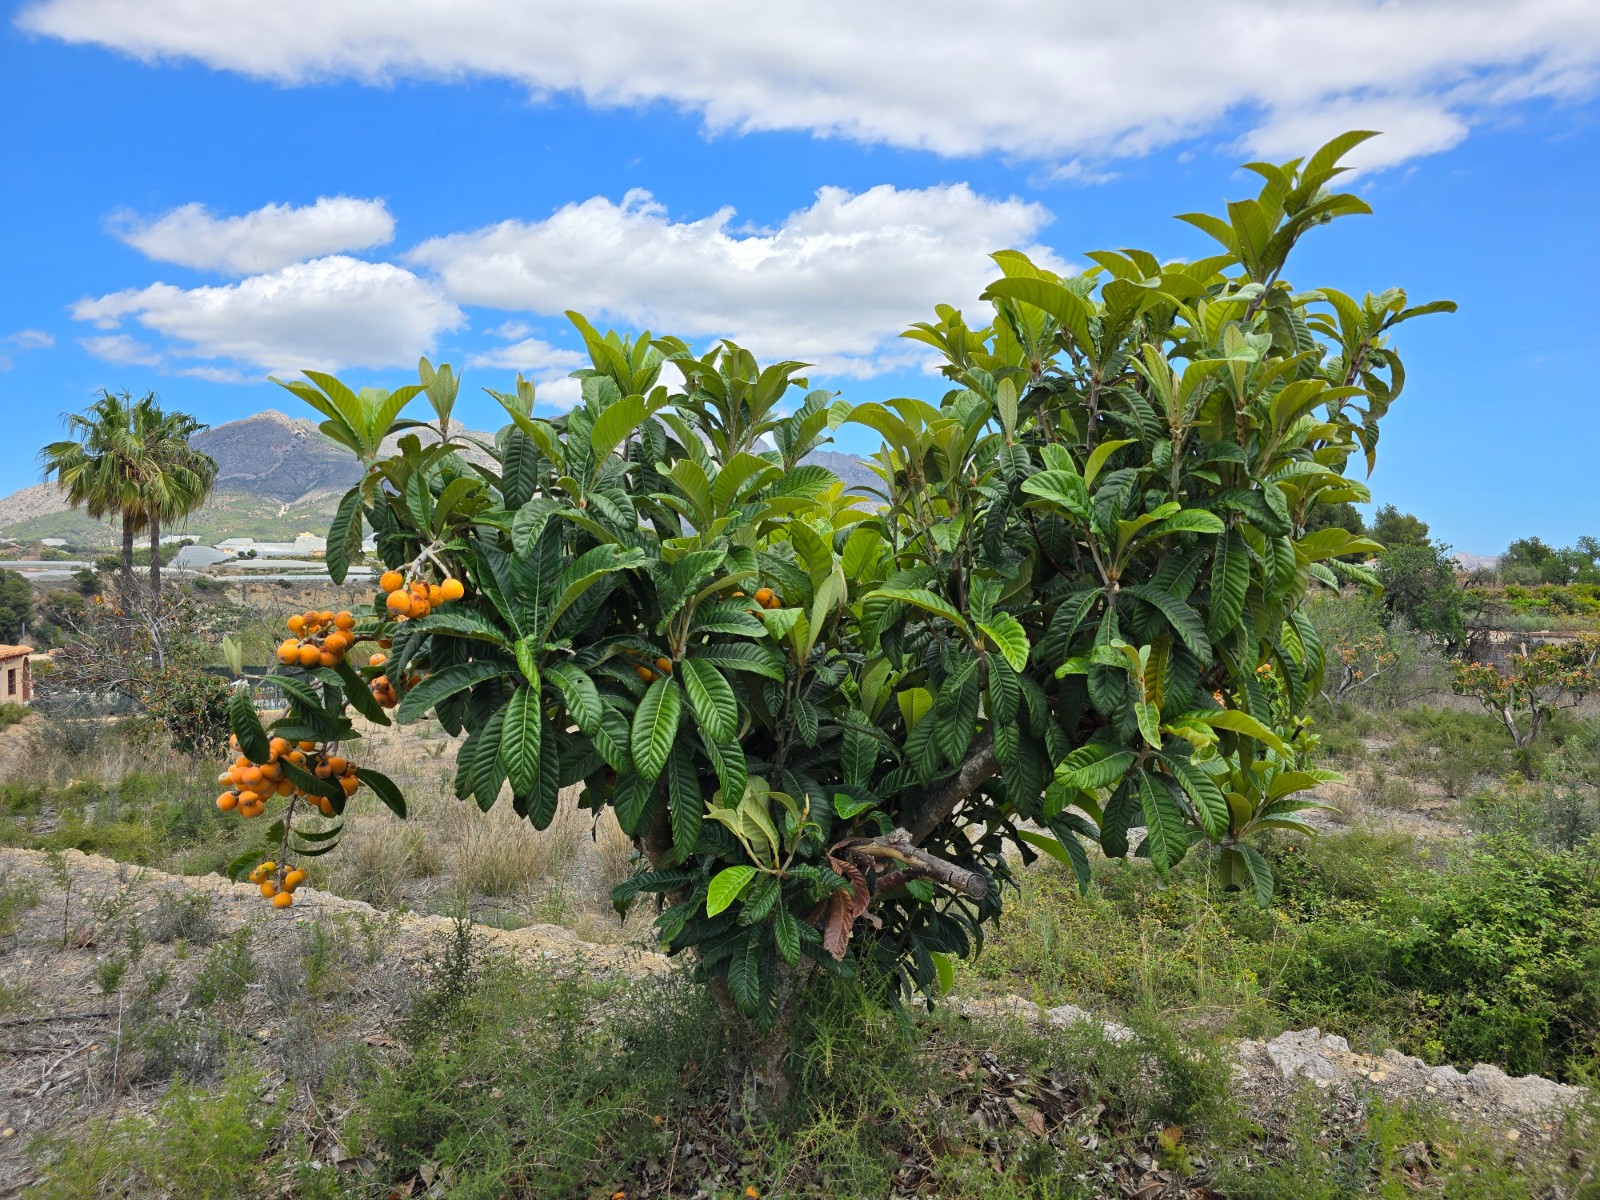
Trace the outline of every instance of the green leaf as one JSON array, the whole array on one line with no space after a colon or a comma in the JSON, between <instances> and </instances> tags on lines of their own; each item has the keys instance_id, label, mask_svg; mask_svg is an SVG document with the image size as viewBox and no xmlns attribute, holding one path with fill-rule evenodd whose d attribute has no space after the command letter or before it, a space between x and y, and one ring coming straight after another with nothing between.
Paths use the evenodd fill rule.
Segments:
<instances>
[{"instance_id":1,"label":"green leaf","mask_svg":"<svg viewBox=\"0 0 1600 1200\"><path fill-rule=\"evenodd\" d=\"M388 714L372 695L369 685L345 659L341 658L333 669L336 678L342 683L346 697L354 708L366 719L380 726L387 726L391 723Z\"/></svg>"},{"instance_id":2,"label":"green leaf","mask_svg":"<svg viewBox=\"0 0 1600 1200\"><path fill-rule=\"evenodd\" d=\"M1163 756L1163 760L1192 802L1202 827L1211 840L1220 841L1230 832L1230 815L1226 800L1216 781L1203 770L1184 758L1175 756Z\"/></svg>"},{"instance_id":3,"label":"green leaf","mask_svg":"<svg viewBox=\"0 0 1600 1200\"><path fill-rule=\"evenodd\" d=\"M1084 467L1083 480L1087 487L1091 487L1109 458L1116 450L1135 443L1137 439L1117 439L1103 442L1097 445Z\"/></svg>"},{"instance_id":4,"label":"green leaf","mask_svg":"<svg viewBox=\"0 0 1600 1200\"><path fill-rule=\"evenodd\" d=\"M954 962L954 955L944 952L930 952L929 956L934 963L938 988L940 995L948 994L954 986L955 979Z\"/></svg>"},{"instance_id":5,"label":"green leaf","mask_svg":"<svg viewBox=\"0 0 1600 1200\"><path fill-rule=\"evenodd\" d=\"M435 704L472 686L507 673L506 665L496 662L477 660L451 666L430 675L406 692L395 711L395 722L403 724L420 719Z\"/></svg>"},{"instance_id":6,"label":"green leaf","mask_svg":"<svg viewBox=\"0 0 1600 1200\"><path fill-rule=\"evenodd\" d=\"M682 661L679 665L685 690L697 722L710 738L720 743L731 741L737 733L739 722L738 705L732 688L717 668L700 659L692 658Z\"/></svg>"},{"instance_id":7,"label":"green leaf","mask_svg":"<svg viewBox=\"0 0 1600 1200\"><path fill-rule=\"evenodd\" d=\"M1096 358L1096 349L1090 334L1090 310L1085 301L1062 284L1042 278L1010 277L991 283L982 299L1001 298L1017 300L1041 309L1053 317L1072 338L1079 350L1092 360Z\"/></svg>"},{"instance_id":8,"label":"green leaf","mask_svg":"<svg viewBox=\"0 0 1600 1200\"><path fill-rule=\"evenodd\" d=\"M1186 827L1182 813L1161 778L1145 772L1138 776L1139 796L1146 829L1146 841L1152 863L1163 874L1185 854L1188 845Z\"/></svg>"},{"instance_id":9,"label":"green leaf","mask_svg":"<svg viewBox=\"0 0 1600 1200\"><path fill-rule=\"evenodd\" d=\"M361 545L360 487L351 488L342 498L329 528L326 542L325 559L330 577L335 584L342 584L347 577L351 553L359 553Z\"/></svg>"},{"instance_id":10,"label":"green leaf","mask_svg":"<svg viewBox=\"0 0 1600 1200\"><path fill-rule=\"evenodd\" d=\"M885 587L872 592L868 598L900 601L942 617L963 631L969 629L966 620L956 608L943 598L926 589L918 588L893 588Z\"/></svg>"},{"instance_id":11,"label":"green leaf","mask_svg":"<svg viewBox=\"0 0 1600 1200\"><path fill-rule=\"evenodd\" d=\"M1027 830L1019 830L1016 836L1073 870L1079 881L1081 887L1086 886L1090 876L1090 870L1087 857L1080 843L1071 834L1055 837Z\"/></svg>"},{"instance_id":12,"label":"green leaf","mask_svg":"<svg viewBox=\"0 0 1600 1200\"><path fill-rule=\"evenodd\" d=\"M740 865L727 867L714 876L709 885L706 903L707 916L714 916L728 908L738 897L756 876L758 870L754 866Z\"/></svg>"},{"instance_id":13,"label":"green leaf","mask_svg":"<svg viewBox=\"0 0 1600 1200\"><path fill-rule=\"evenodd\" d=\"M797 918L780 902L773 915L773 927L774 939L780 953L790 966L798 966L801 953L801 936Z\"/></svg>"},{"instance_id":14,"label":"green leaf","mask_svg":"<svg viewBox=\"0 0 1600 1200\"><path fill-rule=\"evenodd\" d=\"M1137 722L1142 736L1147 744L1154 749L1160 749L1162 742L1160 726L1160 712L1155 704L1144 701L1135 701L1134 706Z\"/></svg>"},{"instance_id":15,"label":"green leaf","mask_svg":"<svg viewBox=\"0 0 1600 1200\"><path fill-rule=\"evenodd\" d=\"M356 777L372 790L377 797L399 818L404 819L407 815L407 808L402 793L395 783L386 775L373 769L357 767Z\"/></svg>"},{"instance_id":16,"label":"green leaf","mask_svg":"<svg viewBox=\"0 0 1600 1200\"><path fill-rule=\"evenodd\" d=\"M1237 623L1244 608L1250 582L1250 561L1247 546L1241 533L1230 531L1216 543L1211 572L1211 594L1207 625L1210 637L1218 641L1224 638Z\"/></svg>"},{"instance_id":17,"label":"green leaf","mask_svg":"<svg viewBox=\"0 0 1600 1200\"><path fill-rule=\"evenodd\" d=\"M1001 612L993 615L988 622L978 622L978 628L989 638L1015 672L1021 672L1025 670L1030 651L1030 647L1026 632L1020 622L1009 613Z\"/></svg>"},{"instance_id":18,"label":"green leaf","mask_svg":"<svg viewBox=\"0 0 1600 1200\"><path fill-rule=\"evenodd\" d=\"M246 687L234 691L227 702L230 727L238 741L241 752L254 763L267 763L271 756L269 741L250 691Z\"/></svg>"},{"instance_id":19,"label":"green leaf","mask_svg":"<svg viewBox=\"0 0 1600 1200\"><path fill-rule=\"evenodd\" d=\"M1291 751L1281 737L1254 717L1236 708L1217 711L1199 711L1190 713L1185 716L1216 728L1229 730L1249 737L1269 747L1284 757L1291 757Z\"/></svg>"},{"instance_id":20,"label":"green leaf","mask_svg":"<svg viewBox=\"0 0 1600 1200\"><path fill-rule=\"evenodd\" d=\"M1126 585L1122 591L1150 604L1159 611L1184 645L1199 661L1203 668L1212 662L1212 647L1198 613L1187 603L1154 586L1143 584Z\"/></svg>"},{"instance_id":21,"label":"green leaf","mask_svg":"<svg viewBox=\"0 0 1600 1200\"><path fill-rule=\"evenodd\" d=\"M1022 491L1059 508L1083 521L1090 520L1090 509L1087 487L1083 478L1075 473L1061 470L1046 470L1033 475L1020 486Z\"/></svg>"},{"instance_id":22,"label":"green leaf","mask_svg":"<svg viewBox=\"0 0 1600 1200\"><path fill-rule=\"evenodd\" d=\"M676 682L670 677L661 677L652 683L638 706L632 725L631 738L635 767L644 781L653 783L661 774L678 733L682 704L682 694Z\"/></svg>"},{"instance_id":23,"label":"green leaf","mask_svg":"<svg viewBox=\"0 0 1600 1200\"><path fill-rule=\"evenodd\" d=\"M1238 851L1243 859L1247 871L1256 892L1258 903L1263 908L1270 906L1274 890L1274 882L1270 866L1259 852L1248 846L1238 846Z\"/></svg>"},{"instance_id":24,"label":"green leaf","mask_svg":"<svg viewBox=\"0 0 1600 1200\"><path fill-rule=\"evenodd\" d=\"M688 745L678 745L673 751L666 771L672 839L676 860L682 862L689 858L699 837L705 810L705 801L700 789L698 773L695 769L692 752Z\"/></svg>"},{"instance_id":25,"label":"green leaf","mask_svg":"<svg viewBox=\"0 0 1600 1200\"><path fill-rule=\"evenodd\" d=\"M526 683L518 687L505 708L505 717L500 736L499 758L516 797L525 798L533 796L538 790L543 722L537 683Z\"/></svg>"}]
</instances>

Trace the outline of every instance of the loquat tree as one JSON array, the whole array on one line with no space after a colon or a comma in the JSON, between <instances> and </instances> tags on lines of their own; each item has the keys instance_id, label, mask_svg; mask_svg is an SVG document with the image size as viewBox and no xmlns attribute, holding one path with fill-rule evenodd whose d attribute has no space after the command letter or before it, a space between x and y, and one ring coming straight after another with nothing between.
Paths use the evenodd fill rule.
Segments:
<instances>
[{"instance_id":1,"label":"loquat tree","mask_svg":"<svg viewBox=\"0 0 1600 1200\"><path fill-rule=\"evenodd\" d=\"M940 991L1000 911L1013 860L1053 854L1089 883L1089 851L1144 857L1161 873L1203 844L1228 884L1270 896L1270 874L1250 835L1296 823L1316 782L1302 712L1319 687L1324 655L1300 606L1310 584L1364 575L1338 558L1378 548L1338 526L1303 532L1312 508L1369 498L1347 466L1374 461L1380 423L1405 378L1389 335L1399 323L1453 304L1411 306L1398 288L1355 299L1333 289L1297 290L1282 274L1295 242L1317 224L1370 210L1357 196L1329 191L1340 157L1371 134L1352 133L1285 165L1249 164L1264 186L1221 216L1182 217L1220 243L1213 256L1169 264L1140 249L1091 253L1092 269L1061 279L1015 252L997 253L992 322L975 327L950 306L905 334L943 356L944 395L856 405L809 386L800 362L766 364L728 342L699 355L674 337L605 335L572 313L590 356L575 409L550 419L533 416L533 386L493 394L510 419L476 459L450 417L460 380L445 366L396 392L355 391L325 373L287 384L366 465L330 528L328 566L340 580L369 529L390 577L331 662L285 645L287 712L267 731L243 697L232 708L244 768L305 753L278 770L291 811L275 826L279 875L296 853L325 851L339 828L300 835L296 812L343 812L352 779L404 812L397 789L372 771L321 778L336 747L359 734L347 708L374 722L434 720L457 737L456 793L486 809L503 799L541 828L568 786L597 814L609 808L639 850L639 870L614 893L620 907L651 896L661 945L689 957L725 1016L735 1105L760 1120L787 1098L797 1006L818 971L849 975L895 994ZM873 495L855 493L806 457L847 422L881 435ZM342 654L362 639L381 639L387 657L359 672ZM419 394L435 409L426 442L400 412Z\"/></svg>"}]
</instances>

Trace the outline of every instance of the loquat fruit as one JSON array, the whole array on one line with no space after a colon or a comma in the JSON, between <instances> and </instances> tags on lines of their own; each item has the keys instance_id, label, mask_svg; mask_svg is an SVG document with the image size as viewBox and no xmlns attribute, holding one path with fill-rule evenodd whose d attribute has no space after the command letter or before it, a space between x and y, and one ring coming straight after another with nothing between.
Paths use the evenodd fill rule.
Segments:
<instances>
[{"instance_id":1,"label":"loquat fruit","mask_svg":"<svg viewBox=\"0 0 1600 1200\"><path fill-rule=\"evenodd\" d=\"M661 657L656 660L656 664L658 668L663 675L668 675L672 673L672 664L671 660L665 657Z\"/></svg>"},{"instance_id":2,"label":"loquat fruit","mask_svg":"<svg viewBox=\"0 0 1600 1200\"><path fill-rule=\"evenodd\" d=\"M645 683L651 683L655 680L656 676L654 672L648 668L641 666L636 666L634 669L637 676Z\"/></svg>"},{"instance_id":3,"label":"loquat fruit","mask_svg":"<svg viewBox=\"0 0 1600 1200\"><path fill-rule=\"evenodd\" d=\"M755 592L753 598L757 603L764 607L768 607L770 602L774 598L774 594L771 588L762 587Z\"/></svg>"},{"instance_id":4,"label":"loquat fruit","mask_svg":"<svg viewBox=\"0 0 1600 1200\"><path fill-rule=\"evenodd\" d=\"M288 891L280 891L273 894L272 899L273 906L279 909L283 909L291 906L293 902L293 897Z\"/></svg>"},{"instance_id":5,"label":"loquat fruit","mask_svg":"<svg viewBox=\"0 0 1600 1200\"><path fill-rule=\"evenodd\" d=\"M321 652L314 644L306 643L300 646L298 653L298 659L299 665L305 668L315 667L320 664Z\"/></svg>"},{"instance_id":6,"label":"loquat fruit","mask_svg":"<svg viewBox=\"0 0 1600 1200\"><path fill-rule=\"evenodd\" d=\"M228 791L218 796L216 803L218 809L225 812L232 811L238 804L239 798L235 793Z\"/></svg>"},{"instance_id":7,"label":"loquat fruit","mask_svg":"<svg viewBox=\"0 0 1600 1200\"><path fill-rule=\"evenodd\" d=\"M404 576L398 571L388 569L379 579L379 589L387 593L392 593L401 589L405 586Z\"/></svg>"},{"instance_id":8,"label":"loquat fruit","mask_svg":"<svg viewBox=\"0 0 1600 1200\"><path fill-rule=\"evenodd\" d=\"M355 620L353 614L347 610L335 614L333 621L335 627L339 630L347 632L353 629L355 624Z\"/></svg>"},{"instance_id":9,"label":"loquat fruit","mask_svg":"<svg viewBox=\"0 0 1600 1200\"><path fill-rule=\"evenodd\" d=\"M461 581L452 577L447 577L440 583L440 589L445 602L452 602L463 597L465 589Z\"/></svg>"}]
</instances>

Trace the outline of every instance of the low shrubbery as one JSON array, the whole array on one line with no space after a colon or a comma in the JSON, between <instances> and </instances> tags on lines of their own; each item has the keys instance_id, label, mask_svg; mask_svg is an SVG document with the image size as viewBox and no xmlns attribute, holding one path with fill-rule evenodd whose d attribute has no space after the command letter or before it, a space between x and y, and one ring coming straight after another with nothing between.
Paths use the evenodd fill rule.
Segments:
<instances>
[{"instance_id":1,"label":"low shrubbery","mask_svg":"<svg viewBox=\"0 0 1600 1200\"><path fill-rule=\"evenodd\" d=\"M1600 843L1552 851L1511 833L1448 849L1418 844L1407 836L1354 833L1290 842L1269 851L1281 885L1268 911L1217 891L1203 872L1193 871L1162 890L1149 874L1121 868L1100 870L1095 894L1079 900L1066 874L1051 870L1027 876L1019 912L974 967L979 975L1010 990L1037 991L1044 1002L1163 1012L1221 1031L1251 1035L1318 1024L1373 1050L1393 1045L1434 1062L1493 1062L1512 1072L1582 1078L1600 1068Z\"/></svg>"}]
</instances>

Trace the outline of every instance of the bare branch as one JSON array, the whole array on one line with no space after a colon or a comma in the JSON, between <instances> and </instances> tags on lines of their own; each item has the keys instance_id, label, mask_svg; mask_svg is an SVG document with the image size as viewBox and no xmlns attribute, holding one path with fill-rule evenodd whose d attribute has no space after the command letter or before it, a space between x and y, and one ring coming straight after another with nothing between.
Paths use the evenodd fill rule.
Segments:
<instances>
[{"instance_id":1,"label":"bare branch","mask_svg":"<svg viewBox=\"0 0 1600 1200\"><path fill-rule=\"evenodd\" d=\"M981 874L935 856L917 847L908 829L898 828L891 833L874 839L847 843L841 847L851 853L902 864L899 869L879 879L880 884L902 882L906 878L926 878L975 899L982 899L988 888L987 879Z\"/></svg>"},{"instance_id":2,"label":"bare branch","mask_svg":"<svg viewBox=\"0 0 1600 1200\"><path fill-rule=\"evenodd\" d=\"M976 738L958 772L931 794L906 828L913 845L919 845L981 784L997 774L999 767L994 753L992 732L986 730Z\"/></svg>"}]
</instances>

